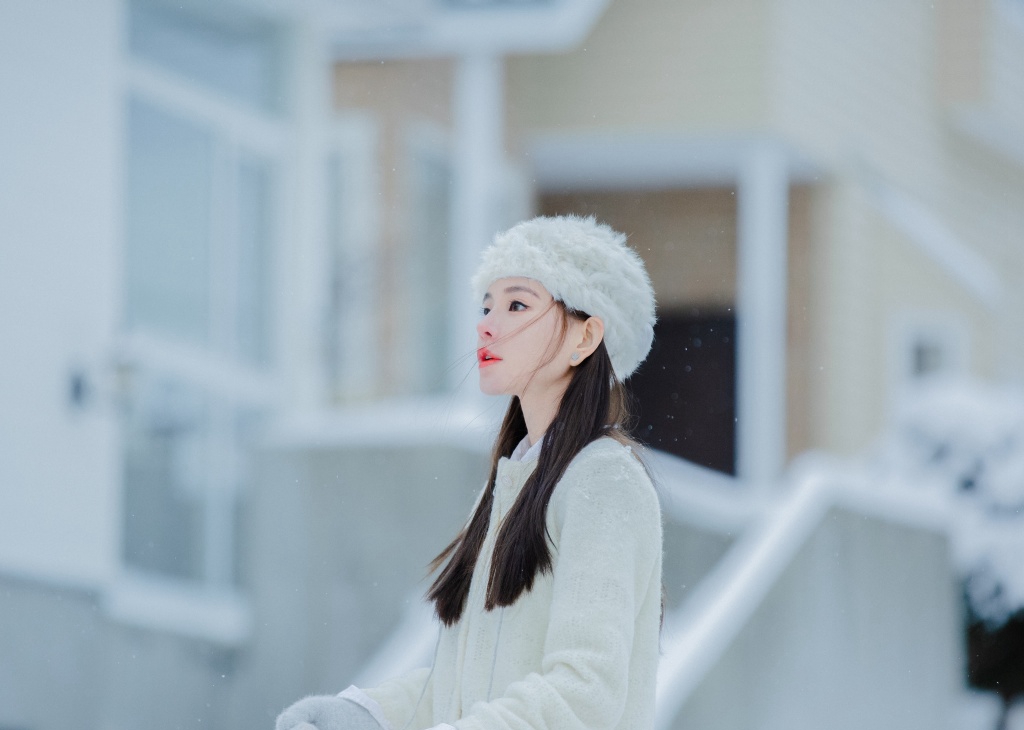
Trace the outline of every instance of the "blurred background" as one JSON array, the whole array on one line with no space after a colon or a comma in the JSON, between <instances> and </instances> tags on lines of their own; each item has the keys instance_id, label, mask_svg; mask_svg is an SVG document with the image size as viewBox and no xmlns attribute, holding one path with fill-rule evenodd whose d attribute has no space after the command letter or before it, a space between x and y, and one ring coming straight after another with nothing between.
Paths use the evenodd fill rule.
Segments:
<instances>
[{"instance_id":1,"label":"blurred background","mask_svg":"<svg viewBox=\"0 0 1024 730\"><path fill-rule=\"evenodd\" d=\"M665 515L666 614L658 689L658 729L1024 729L1024 1L1011 0L93 0L0 1L0 730L270 728L279 710L305 693L335 692L430 661L435 632L422 597L426 564L455 535L485 477L488 448L504 404L477 395L469 275L494 232L533 214L590 213L625 233L648 264L660 306L654 351L630 384Z\"/></svg>"}]
</instances>

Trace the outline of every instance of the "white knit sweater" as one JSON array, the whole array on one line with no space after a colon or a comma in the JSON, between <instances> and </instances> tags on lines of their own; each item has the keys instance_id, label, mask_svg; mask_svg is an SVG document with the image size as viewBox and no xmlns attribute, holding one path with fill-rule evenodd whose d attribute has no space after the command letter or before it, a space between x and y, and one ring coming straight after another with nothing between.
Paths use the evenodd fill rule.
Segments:
<instances>
[{"instance_id":1,"label":"white knit sweater","mask_svg":"<svg viewBox=\"0 0 1024 730\"><path fill-rule=\"evenodd\" d=\"M433 670L422 669L364 692L379 707L390 730L415 730L448 725L460 730L645 730L652 725L660 623L662 535L659 502L645 470L630 449L607 437L589 444L571 463L550 499L546 522L552 545L553 571L535 576L533 588L509 607L485 611L485 591L497 529L537 462L500 460L489 527L473 576L464 612L455 626L442 628Z\"/></svg>"}]
</instances>

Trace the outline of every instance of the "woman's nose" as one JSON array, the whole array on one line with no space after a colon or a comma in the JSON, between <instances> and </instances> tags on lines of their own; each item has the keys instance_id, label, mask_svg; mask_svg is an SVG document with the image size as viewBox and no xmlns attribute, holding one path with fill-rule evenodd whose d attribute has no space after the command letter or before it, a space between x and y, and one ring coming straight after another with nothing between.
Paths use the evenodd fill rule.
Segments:
<instances>
[{"instance_id":1,"label":"woman's nose","mask_svg":"<svg viewBox=\"0 0 1024 730\"><path fill-rule=\"evenodd\" d=\"M483 339L491 339L493 336L493 321L489 313L483 316L477 323L477 332L479 337Z\"/></svg>"}]
</instances>

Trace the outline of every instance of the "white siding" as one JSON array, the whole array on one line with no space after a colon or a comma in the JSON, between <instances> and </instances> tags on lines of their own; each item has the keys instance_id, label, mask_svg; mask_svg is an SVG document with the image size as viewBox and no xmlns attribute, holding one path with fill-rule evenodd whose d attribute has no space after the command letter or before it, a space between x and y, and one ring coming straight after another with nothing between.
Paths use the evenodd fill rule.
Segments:
<instances>
[{"instance_id":1,"label":"white siding","mask_svg":"<svg viewBox=\"0 0 1024 730\"><path fill-rule=\"evenodd\" d=\"M93 2L13 0L0 6L0 94L5 112L0 115L0 551L0 566L20 572L88 582L107 578L116 565L119 540L117 463L114 404L104 386L110 381L109 345L117 312L120 193L121 100L118 87L122 13L118 0L97 0ZM91 395L79 409L69 405L69 376L75 368L84 370Z\"/></svg>"}]
</instances>

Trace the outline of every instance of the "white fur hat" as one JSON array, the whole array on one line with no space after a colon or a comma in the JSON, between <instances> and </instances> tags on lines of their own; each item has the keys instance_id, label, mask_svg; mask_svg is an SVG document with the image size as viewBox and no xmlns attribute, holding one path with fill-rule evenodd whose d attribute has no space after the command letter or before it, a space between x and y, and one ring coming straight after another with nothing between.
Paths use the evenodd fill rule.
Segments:
<instances>
[{"instance_id":1,"label":"white fur hat","mask_svg":"<svg viewBox=\"0 0 1024 730\"><path fill-rule=\"evenodd\" d=\"M616 376L621 382L631 375L646 357L652 344L655 319L655 303L653 289L641 258L626 244L626 236L589 217L570 216L540 217L517 224L506 232L497 234L492 245L483 252L481 264L472 279L472 285L477 301L481 301L489 285L500 278L521 276L539 281L554 297L570 308L600 318L604 324L604 340Z\"/></svg>"}]
</instances>

